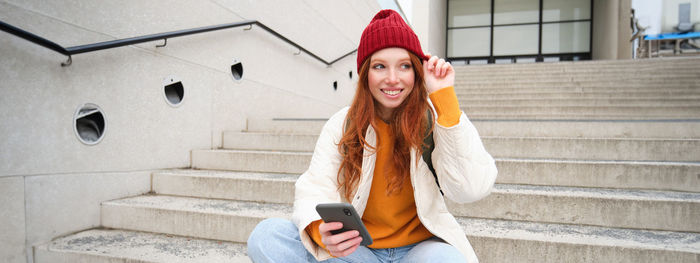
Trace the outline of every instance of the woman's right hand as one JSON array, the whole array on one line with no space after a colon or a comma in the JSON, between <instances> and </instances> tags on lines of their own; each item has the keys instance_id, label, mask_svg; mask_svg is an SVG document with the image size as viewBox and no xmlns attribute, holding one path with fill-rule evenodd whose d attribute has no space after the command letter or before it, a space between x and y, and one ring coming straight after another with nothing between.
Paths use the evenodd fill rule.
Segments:
<instances>
[{"instance_id":1,"label":"woman's right hand","mask_svg":"<svg viewBox=\"0 0 700 263\"><path fill-rule=\"evenodd\" d=\"M359 232L355 230L348 231L334 235L330 232L334 230L338 230L342 228L342 223L336 222L324 223L326 222L320 224L319 229L322 239L322 241L332 256L337 257L344 257L353 253L359 246L363 238L359 236Z\"/></svg>"}]
</instances>

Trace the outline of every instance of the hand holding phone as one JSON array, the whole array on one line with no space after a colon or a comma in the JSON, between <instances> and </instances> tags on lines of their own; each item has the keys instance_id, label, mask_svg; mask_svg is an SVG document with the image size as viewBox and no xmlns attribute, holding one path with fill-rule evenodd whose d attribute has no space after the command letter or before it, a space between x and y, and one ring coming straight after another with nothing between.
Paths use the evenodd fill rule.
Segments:
<instances>
[{"instance_id":1,"label":"hand holding phone","mask_svg":"<svg viewBox=\"0 0 700 263\"><path fill-rule=\"evenodd\" d=\"M327 223L323 222L318 226L321 236L321 241L327 250L332 256L340 258L348 256L355 252L360 245L362 239L359 235L359 231L352 230L337 234L332 234L331 231L341 229L343 224L339 222L331 222Z\"/></svg>"},{"instance_id":2,"label":"hand holding phone","mask_svg":"<svg viewBox=\"0 0 700 263\"><path fill-rule=\"evenodd\" d=\"M366 246L372 244L373 241L367 230L358 214L352 205L347 203L330 203L326 204L320 204L315 207L317 211L325 223L338 222L342 223L342 228L340 229L331 231L331 233L335 235L352 230L357 230L362 238L360 245Z\"/></svg>"}]
</instances>

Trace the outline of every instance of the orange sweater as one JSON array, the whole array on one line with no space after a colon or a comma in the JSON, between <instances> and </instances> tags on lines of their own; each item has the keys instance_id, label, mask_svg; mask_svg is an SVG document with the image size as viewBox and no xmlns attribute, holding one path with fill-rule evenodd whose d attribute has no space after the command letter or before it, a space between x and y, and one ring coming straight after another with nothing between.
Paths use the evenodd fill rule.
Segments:
<instances>
[{"instance_id":1,"label":"orange sweater","mask_svg":"<svg viewBox=\"0 0 700 263\"><path fill-rule=\"evenodd\" d=\"M386 175L395 173L396 171L391 160L394 146L394 136L389 125L378 119L376 130L379 142L372 184L366 207L362 219L374 242L369 248L390 248L399 247L419 242L433 236L422 224L418 218L413 193L413 189L410 181L404 182L400 191L387 196L386 191L388 184L386 180ZM452 87L447 87L429 94L438 115L437 122L443 126L448 127L458 124L461 113L456 95ZM306 229L307 232L317 244L324 248L318 228L323 220L317 220L309 225Z\"/></svg>"}]
</instances>

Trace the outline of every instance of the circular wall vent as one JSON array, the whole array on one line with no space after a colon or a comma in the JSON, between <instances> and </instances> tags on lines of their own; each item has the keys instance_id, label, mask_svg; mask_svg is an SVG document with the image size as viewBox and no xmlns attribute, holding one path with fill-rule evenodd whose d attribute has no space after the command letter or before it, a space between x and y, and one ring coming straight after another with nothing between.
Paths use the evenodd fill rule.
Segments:
<instances>
[{"instance_id":1,"label":"circular wall vent","mask_svg":"<svg viewBox=\"0 0 700 263\"><path fill-rule=\"evenodd\" d=\"M104 136L106 128L106 121L102 109L96 105L91 103L87 103L81 106L75 111L73 125L75 134L81 142L87 145L94 145L100 142Z\"/></svg>"},{"instance_id":2,"label":"circular wall vent","mask_svg":"<svg viewBox=\"0 0 700 263\"><path fill-rule=\"evenodd\" d=\"M243 75L243 67L242 62L241 62L236 59L234 59L233 62L230 67L232 76L235 81L239 81L242 79Z\"/></svg>"},{"instance_id":3,"label":"circular wall vent","mask_svg":"<svg viewBox=\"0 0 700 263\"><path fill-rule=\"evenodd\" d=\"M184 99L184 87L181 81L178 77L174 76L170 76L163 79L163 87L164 87L163 91L164 97L167 103L171 106L176 107L180 105Z\"/></svg>"}]
</instances>

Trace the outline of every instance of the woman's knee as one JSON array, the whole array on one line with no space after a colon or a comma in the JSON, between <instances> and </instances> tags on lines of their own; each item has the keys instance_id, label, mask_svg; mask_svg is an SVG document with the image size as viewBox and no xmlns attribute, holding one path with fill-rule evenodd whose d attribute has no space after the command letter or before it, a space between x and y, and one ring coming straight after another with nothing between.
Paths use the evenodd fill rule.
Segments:
<instances>
[{"instance_id":1,"label":"woman's knee","mask_svg":"<svg viewBox=\"0 0 700 263\"><path fill-rule=\"evenodd\" d=\"M459 250L453 246L441 240L436 240L434 239L421 242L408 253L402 262L461 262L466 262L466 260Z\"/></svg>"},{"instance_id":2,"label":"woman's knee","mask_svg":"<svg viewBox=\"0 0 700 263\"><path fill-rule=\"evenodd\" d=\"M281 262L279 258L293 257L297 251L293 248L300 247L303 251L297 227L290 221L286 219L276 218L270 218L262 221L254 228L249 237L247 243L248 256L255 262Z\"/></svg>"},{"instance_id":3,"label":"woman's knee","mask_svg":"<svg viewBox=\"0 0 700 263\"><path fill-rule=\"evenodd\" d=\"M291 235L292 237L287 237L293 239L293 235L298 235L296 226L290 221L286 219L278 218L269 218L258 223L250 235L247 242L249 247L261 245L265 246L269 245L271 240L277 239Z\"/></svg>"}]
</instances>

